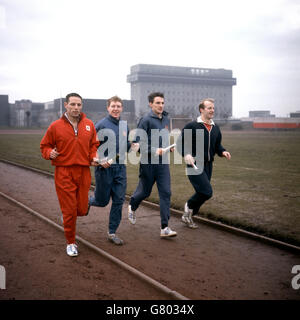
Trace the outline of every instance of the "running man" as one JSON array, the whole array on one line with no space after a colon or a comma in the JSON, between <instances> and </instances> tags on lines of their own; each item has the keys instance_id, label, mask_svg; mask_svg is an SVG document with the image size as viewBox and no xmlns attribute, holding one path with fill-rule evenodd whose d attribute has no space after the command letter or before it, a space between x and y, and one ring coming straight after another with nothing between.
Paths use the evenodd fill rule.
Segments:
<instances>
[{"instance_id":1,"label":"running man","mask_svg":"<svg viewBox=\"0 0 300 320\"><path fill-rule=\"evenodd\" d=\"M150 196L154 183L156 182L158 190L160 202L160 206L161 228L160 235L162 238L169 237L173 237L178 234L168 226L170 217L170 208L171 186L169 164L163 163L162 158L164 151L162 147L162 140L160 139L158 148L154 147L151 140L151 134L152 130L158 130L169 129L170 121L168 117L168 113L164 110L164 94L159 92L153 92L148 97L149 105L151 110L148 114L142 117L138 125L138 129L142 129L146 132L148 141L145 141L146 148L144 148L143 141L140 139L140 146L141 158L139 180L138 185L130 200L130 203L128 209L128 218L132 225L136 223L136 211L143 200ZM151 163L154 153L158 158L158 163Z\"/></svg>"},{"instance_id":2,"label":"running man","mask_svg":"<svg viewBox=\"0 0 300 320\"><path fill-rule=\"evenodd\" d=\"M108 99L107 106L108 115L96 123L95 127L98 134L103 132L103 144L105 160L101 162L100 166L95 168L95 172L96 188L94 192L94 196L89 199L89 205L92 206L103 207L107 206L111 197L112 203L109 217L108 234L108 240L117 245L121 245L124 243L122 239L117 236L116 232L120 224L122 216L122 209L125 198L127 184L126 165L124 164L125 158L125 154L131 148L131 144L128 140L128 129L127 122L121 120L121 115L123 111L123 102L118 96L114 96ZM111 132L114 139L113 143L107 145L110 150L105 147L108 137L104 132L106 131L110 136L109 131ZM109 151L115 155L113 159L108 159ZM138 144L132 144L137 148L138 148Z\"/></svg>"},{"instance_id":3,"label":"running man","mask_svg":"<svg viewBox=\"0 0 300 320\"><path fill-rule=\"evenodd\" d=\"M183 128L181 135L177 141L177 149L183 157L188 167L193 167L196 163L195 159L196 153L196 147L197 143L196 138L196 130L204 130L204 166L202 174L189 174L188 177L195 191L194 195L192 195L184 205L184 213L181 220L190 228L195 229L198 227L194 222L192 217L197 214L201 206L212 197L213 191L210 183L212 174L213 164L215 154L221 157L224 157L229 160L231 159L231 154L225 150L221 143L222 139L220 128L213 122L214 112L214 99L206 98L200 102L199 109L200 115L197 120L189 123ZM192 130L192 138L191 149L184 150L184 146L189 144L184 144L184 131L188 129ZM178 142L182 140L182 145Z\"/></svg>"},{"instance_id":4,"label":"running man","mask_svg":"<svg viewBox=\"0 0 300 320\"><path fill-rule=\"evenodd\" d=\"M88 212L88 194L91 183L90 165L94 166L98 166L97 150L99 143L93 122L82 112L82 97L76 93L71 93L66 96L64 104L66 111L61 118L55 121L50 125L41 141L40 146L41 152L44 159L50 160L55 167L55 185L58 198L63 217L64 230L67 243L66 251L69 256L78 256L78 248L75 242L76 224L77 216L85 216Z\"/></svg>"}]
</instances>

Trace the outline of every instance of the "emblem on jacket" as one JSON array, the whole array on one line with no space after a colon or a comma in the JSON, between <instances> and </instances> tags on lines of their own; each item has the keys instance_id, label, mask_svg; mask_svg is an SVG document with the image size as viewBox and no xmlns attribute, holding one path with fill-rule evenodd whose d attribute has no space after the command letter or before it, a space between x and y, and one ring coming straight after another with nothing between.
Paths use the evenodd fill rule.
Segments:
<instances>
[{"instance_id":1,"label":"emblem on jacket","mask_svg":"<svg viewBox=\"0 0 300 320\"><path fill-rule=\"evenodd\" d=\"M86 130L89 131L90 131L90 126L88 125L86 125Z\"/></svg>"}]
</instances>

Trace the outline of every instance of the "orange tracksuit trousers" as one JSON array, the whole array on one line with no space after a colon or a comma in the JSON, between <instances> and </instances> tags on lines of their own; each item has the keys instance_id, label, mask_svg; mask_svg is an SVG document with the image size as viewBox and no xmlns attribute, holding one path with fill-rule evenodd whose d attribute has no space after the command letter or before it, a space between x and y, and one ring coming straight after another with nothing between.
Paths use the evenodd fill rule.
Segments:
<instances>
[{"instance_id":1,"label":"orange tracksuit trousers","mask_svg":"<svg viewBox=\"0 0 300 320\"><path fill-rule=\"evenodd\" d=\"M88 194L91 183L91 175L89 166L84 166L75 165L71 166L55 166L55 183L56 191L63 216L64 230L66 239L68 244L75 243L76 224L77 216L82 216L86 215L88 207Z\"/></svg>"}]
</instances>

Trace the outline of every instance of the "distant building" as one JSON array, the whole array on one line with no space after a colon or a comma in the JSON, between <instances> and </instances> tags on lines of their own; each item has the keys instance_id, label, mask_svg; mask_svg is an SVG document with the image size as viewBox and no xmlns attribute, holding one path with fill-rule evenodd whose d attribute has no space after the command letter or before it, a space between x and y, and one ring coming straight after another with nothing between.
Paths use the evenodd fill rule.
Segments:
<instances>
[{"instance_id":1,"label":"distant building","mask_svg":"<svg viewBox=\"0 0 300 320\"><path fill-rule=\"evenodd\" d=\"M236 84L236 79L232 77L232 70L185 67L139 64L131 67L131 73L127 76L127 80L131 85L131 99L135 101L136 116L140 117L148 112L148 96L151 92L158 91L163 92L165 96L165 108L169 113L171 117L191 117L196 118L199 114L198 110L199 102L203 99L209 97L215 99L215 119L226 119L232 115L232 86Z\"/></svg>"},{"instance_id":2,"label":"distant building","mask_svg":"<svg viewBox=\"0 0 300 320\"><path fill-rule=\"evenodd\" d=\"M300 112L291 113L291 117L275 117L275 115L270 113L270 111L262 110L259 110L255 111L249 111L249 118L241 118L240 120L243 122L251 122L254 129L299 129L300 127Z\"/></svg>"},{"instance_id":3,"label":"distant building","mask_svg":"<svg viewBox=\"0 0 300 320\"><path fill-rule=\"evenodd\" d=\"M107 115L107 99L85 99L84 97L83 102L83 111L87 116L89 118L95 123L96 122ZM122 120L126 120L129 123L135 122L135 104L133 100L123 100L122 98L123 104L123 111L121 116ZM54 102L54 108L55 110L59 110L60 106L60 99L55 99ZM62 107L64 111L64 106L62 101Z\"/></svg>"},{"instance_id":4,"label":"distant building","mask_svg":"<svg viewBox=\"0 0 300 320\"><path fill-rule=\"evenodd\" d=\"M32 125L31 117L31 113L32 101L23 99L24 100L21 100L15 101L15 103L11 105L11 110L10 115L11 113L10 121L12 126L21 127L28 127Z\"/></svg>"},{"instance_id":5,"label":"distant building","mask_svg":"<svg viewBox=\"0 0 300 320\"><path fill-rule=\"evenodd\" d=\"M9 104L8 95L0 95L0 126L9 126L9 121L10 117L9 110Z\"/></svg>"},{"instance_id":6,"label":"distant building","mask_svg":"<svg viewBox=\"0 0 300 320\"><path fill-rule=\"evenodd\" d=\"M253 121L253 128L258 129L300 129L300 118L281 118L277 117L279 118L258 118Z\"/></svg>"},{"instance_id":7,"label":"distant building","mask_svg":"<svg viewBox=\"0 0 300 320\"><path fill-rule=\"evenodd\" d=\"M65 98L59 98L45 103L36 103L29 100L23 100L15 101L15 103L9 105L9 109L10 117L7 125L19 127L46 127L50 125L50 123L58 119L65 110L64 104ZM95 123L99 120L107 115L107 99L83 99L83 112ZM135 105L133 100L123 100L123 108L122 119L127 121L129 125L135 122ZM1 98L0 100L0 112L2 109Z\"/></svg>"},{"instance_id":8,"label":"distant building","mask_svg":"<svg viewBox=\"0 0 300 320\"><path fill-rule=\"evenodd\" d=\"M275 117L275 115L270 113L270 111L264 110L257 110L255 111L249 111L249 118L268 118L273 117L271 118Z\"/></svg>"},{"instance_id":9,"label":"distant building","mask_svg":"<svg viewBox=\"0 0 300 320\"><path fill-rule=\"evenodd\" d=\"M290 115L291 118L300 118L300 111L295 111L297 112L291 112Z\"/></svg>"}]
</instances>

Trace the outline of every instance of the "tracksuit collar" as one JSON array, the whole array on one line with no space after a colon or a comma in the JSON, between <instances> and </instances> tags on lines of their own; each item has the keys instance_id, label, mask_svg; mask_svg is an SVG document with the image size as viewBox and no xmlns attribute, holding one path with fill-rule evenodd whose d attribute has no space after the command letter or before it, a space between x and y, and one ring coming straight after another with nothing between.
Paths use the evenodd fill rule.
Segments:
<instances>
[{"instance_id":1,"label":"tracksuit collar","mask_svg":"<svg viewBox=\"0 0 300 320\"><path fill-rule=\"evenodd\" d=\"M203 123L204 124L205 123L202 119L200 115L198 118L197 116L197 122L199 123ZM216 124L214 122L211 118L210 123L207 123L213 126Z\"/></svg>"},{"instance_id":2,"label":"tracksuit collar","mask_svg":"<svg viewBox=\"0 0 300 320\"><path fill-rule=\"evenodd\" d=\"M107 119L108 119L115 124L118 124L121 119L122 118L117 119L113 117L109 114L107 117Z\"/></svg>"},{"instance_id":3,"label":"tracksuit collar","mask_svg":"<svg viewBox=\"0 0 300 320\"><path fill-rule=\"evenodd\" d=\"M159 118L156 113L153 112L151 108L151 110L150 113L149 113L151 117L159 119L162 119L163 117L168 115L168 112L164 111L162 113L162 118Z\"/></svg>"},{"instance_id":4,"label":"tracksuit collar","mask_svg":"<svg viewBox=\"0 0 300 320\"><path fill-rule=\"evenodd\" d=\"M67 120L69 123L70 121L68 117L67 112L64 112L61 118ZM81 111L79 118L78 123L84 118L87 116L82 112Z\"/></svg>"}]
</instances>

